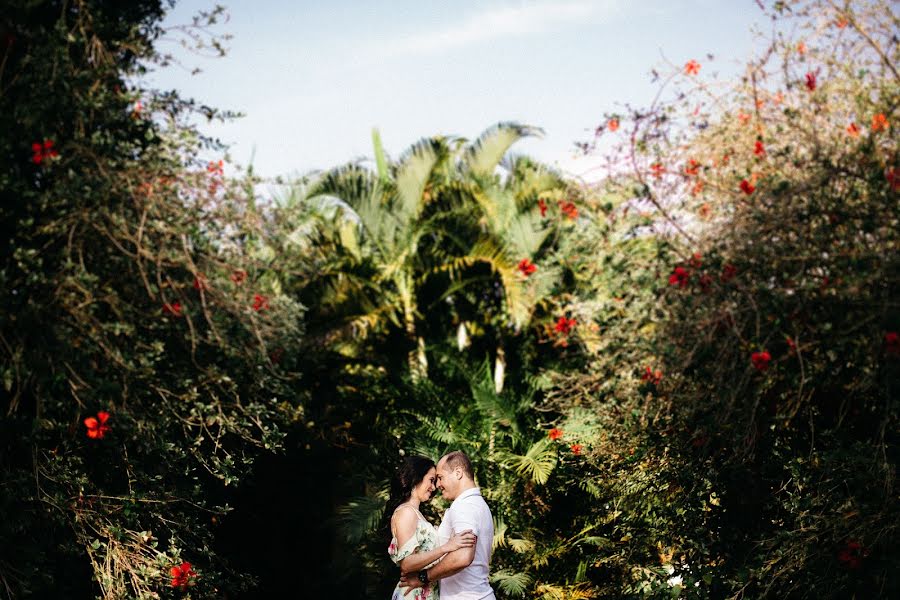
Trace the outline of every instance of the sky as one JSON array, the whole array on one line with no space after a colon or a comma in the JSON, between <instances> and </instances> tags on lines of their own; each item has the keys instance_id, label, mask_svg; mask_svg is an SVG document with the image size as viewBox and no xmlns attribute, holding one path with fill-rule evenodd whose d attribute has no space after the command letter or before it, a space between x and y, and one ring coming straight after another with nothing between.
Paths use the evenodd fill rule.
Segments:
<instances>
[{"instance_id":1,"label":"sky","mask_svg":"<svg viewBox=\"0 0 900 600\"><path fill-rule=\"evenodd\" d=\"M516 121L543 128L544 136L519 142L513 148L577 176L592 170L598 159L577 158L573 143L587 139L606 113L620 111L624 104L647 105L656 91L649 71L666 64L681 65L693 58L702 63L701 76L732 75L753 51L752 25L764 22L755 0L557 0L349 1L226 0L228 19L215 30L232 35L225 58L207 58L181 49L171 38L160 41L160 50L174 53L182 64L153 72L148 81L160 89L175 89L208 105L242 112L244 117L227 124L204 124L202 130L230 145L230 158L264 176L297 176L372 155L371 130L377 126L388 154L395 157L421 137L443 134L473 138L498 121ZM211 3L185 0L167 15L165 25L182 25Z\"/></svg>"}]
</instances>

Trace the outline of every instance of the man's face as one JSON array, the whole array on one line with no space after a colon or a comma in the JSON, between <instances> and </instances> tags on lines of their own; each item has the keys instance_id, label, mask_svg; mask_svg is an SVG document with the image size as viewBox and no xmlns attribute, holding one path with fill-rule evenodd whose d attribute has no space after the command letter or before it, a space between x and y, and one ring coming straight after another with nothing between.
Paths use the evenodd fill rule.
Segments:
<instances>
[{"instance_id":1,"label":"man's face","mask_svg":"<svg viewBox=\"0 0 900 600\"><path fill-rule=\"evenodd\" d=\"M446 460L442 459L437 466L437 486L441 491L443 496L449 500L453 500L457 497L461 483L460 469L449 470Z\"/></svg>"}]
</instances>

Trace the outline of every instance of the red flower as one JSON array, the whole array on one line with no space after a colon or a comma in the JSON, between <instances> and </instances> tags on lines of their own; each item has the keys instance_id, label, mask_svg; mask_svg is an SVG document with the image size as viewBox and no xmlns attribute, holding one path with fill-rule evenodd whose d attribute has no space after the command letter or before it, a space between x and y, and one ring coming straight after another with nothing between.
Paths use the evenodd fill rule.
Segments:
<instances>
[{"instance_id":1,"label":"red flower","mask_svg":"<svg viewBox=\"0 0 900 600\"><path fill-rule=\"evenodd\" d=\"M843 29L844 28L849 24L849 20L845 16L841 15L835 20L835 24L839 29Z\"/></svg>"},{"instance_id":2,"label":"red flower","mask_svg":"<svg viewBox=\"0 0 900 600\"><path fill-rule=\"evenodd\" d=\"M856 569L860 567L862 563L862 559L869 555L869 551L856 540L849 540L844 548L838 553L837 557L844 567L851 569Z\"/></svg>"},{"instance_id":3,"label":"red flower","mask_svg":"<svg viewBox=\"0 0 900 600\"><path fill-rule=\"evenodd\" d=\"M807 48L804 42L802 41L797 44L796 48L798 53L802 55L806 52Z\"/></svg>"},{"instance_id":4,"label":"red flower","mask_svg":"<svg viewBox=\"0 0 900 600\"><path fill-rule=\"evenodd\" d=\"M607 128L609 131L614 132L618 130L619 126L619 120L616 118L612 118L608 120L607 124Z\"/></svg>"},{"instance_id":5,"label":"red flower","mask_svg":"<svg viewBox=\"0 0 900 600\"><path fill-rule=\"evenodd\" d=\"M690 159L687 165L685 166L684 171L685 175L690 176L695 176L699 174L700 163L693 159Z\"/></svg>"},{"instance_id":6,"label":"red flower","mask_svg":"<svg viewBox=\"0 0 900 600\"><path fill-rule=\"evenodd\" d=\"M884 337L885 347L886 345L886 351L891 354L900 354L900 337L897 332L892 331L886 333Z\"/></svg>"},{"instance_id":7,"label":"red flower","mask_svg":"<svg viewBox=\"0 0 900 600\"><path fill-rule=\"evenodd\" d=\"M787 337L786 342L791 352L794 353L796 352L796 343L791 337Z\"/></svg>"},{"instance_id":8,"label":"red flower","mask_svg":"<svg viewBox=\"0 0 900 600\"><path fill-rule=\"evenodd\" d=\"M886 179L894 191L900 190L900 171L895 167L891 167L885 171L885 175Z\"/></svg>"},{"instance_id":9,"label":"red flower","mask_svg":"<svg viewBox=\"0 0 900 600\"><path fill-rule=\"evenodd\" d=\"M693 268L699 268L702 264L702 254L694 252L689 262Z\"/></svg>"},{"instance_id":10,"label":"red flower","mask_svg":"<svg viewBox=\"0 0 900 600\"><path fill-rule=\"evenodd\" d=\"M207 279L204 274L197 274L194 279L193 286L196 290L209 290Z\"/></svg>"},{"instance_id":11,"label":"red flower","mask_svg":"<svg viewBox=\"0 0 900 600\"><path fill-rule=\"evenodd\" d=\"M756 141L755 143L754 154L758 157L766 157L766 152L765 147L761 141Z\"/></svg>"},{"instance_id":12,"label":"red flower","mask_svg":"<svg viewBox=\"0 0 900 600\"><path fill-rule=\"evenodd\" d=\"M224 172L223 167L223 161L219 160L218 162L209 162L207 166L207 170L211 175L215 175L222 176Z\"/></svg>"},{"instance_id":13,"label":"red flower","mask_svg":"<svg viewBox=\"0 0 900 600\"><path fill-rule=\"evenodd\" d=\"M641 377L641 381L649 382L654 385L658 385L661 380L663 375L661 370L654 371L647 365L644 372Z\"/></svg>"},{"instance_id":14,"label":"red flower","mask_svg":"<svg viewBox=\"0 0 900 600\"><path fill-rule=\"evenodd\" d=\"M541 217L545 217L548 209L547 205L544 199L539 197L538 202L538 206L540 211Z\"/></svg>"},{"instance_id":15,"label":"red flower","mask_svg":"<svg viewBox=\"0 0 900 600\"><path fill-rule=\"evenodd\" d=\"M876 132L888 129L890 125L886 117L883 113L879 113L873 116L872 121L871 128L872 132Z\"/></svg>"},{"instance_id":16,"label":"red flower","mask_svg":"<svg viewBox=\"0 0 900 600\"><path fill-rule=\"evenodd\" d=\"M741 112L738 114L738 118L739 122L743 125L746 125L750 120L751 119L751 115L747 113Z\"/></svg>"},{"instance_id":17,"label":"red flower","mask_svg":"<svg viewBox=\"0 0 900 600\"><path fill-rule=\"evenodd\" d=\"M258 312L269 308L269 302L267 296L256 294L255 293L252 307L254 311Z\"/></svg>"},{"instance_id":18,"label":"red flower","mask_svg":"<svg viewBox=\"0 0 900 600\"><path fill-rule=\"evenodd\" d=\"M549 431L548 435L549 439L554 440L554 441L560 439L563 435L563 431L557 428L554 428Z\"/></svg>"},{"instance_id":19,"label":"red flower","mask_svg":"<svg viewBox=\"0 0 900 600\"><path fill-rule=\"evenodd\" d=\"M569 201L563 202L559 200L559 207L562 213L574 221L577 218L578 212L577 206L573 202Z\"/></svg>"},{"instance_id":20,"label":"red flower","mask_svg":"<svg viewBox=\"0 0 900 600\"><path fill-rule=\"evenodd\" d=\"M679 266L674 269L668 280L670 285L676 285L681 288L685 288L689 284L690 278L690 273L683 267Z\"/></svg>"},{"instance_id":21,"label":"red flower","mask_svg":"<svg viewBox=\"0 0 900 600\"><path fill-rule=\"evenodd\" d=\"M851 123L847 126L846 130L849 136L854 137L858 137L860 132L859 127L855 123Z\"/></svg>"},{"instance_id":22,"label":"red flower","mask_svg":"<svg viewBox=\"0 0 900 600\"><path fill-rule=\"evenodd\" d=\"M817 84L817 78L816 73L812 72L808 72L805 77L806 80L805 85L809 91L815 91Z\"/></svg>"},{"instance_id":23,"label":"red flower","mask_svg":"<svg viewBox=\"0 0 900 600\"><path fill-rule=\"evenodd\" d=\"M720 278L722 282L726 282L734 278L737 273L737 269L733 264L727 263L723 266L723 270Z\"/></svg>"},{"instance_id":24,"label":"red flower","mask_svg":"<svg viewBox=\"0 0 900 600\"><path fill-rule=\"evenodd\" d=\"M573 454L578 455L582 454L583 446L580 444L575 443L570 446L570 448Z\"/></svg>"},{"instance_id":25,"label":"red flower","mask_svg":"<svg viewBox=\"0 0 900 600\"><path fill-rule=\"evenodd\" d=\"M111 429L106 423L110 416L108 412L104 411L99 411L96 417L91 417L85 418L83 422L87 429L87 436L92 439L102 439L107 432Z\"/></svg>"},{"instance_id":26,"label":"red flower","mask_svg":"<svg viewBox=\"0 0 900 600\"><path fill-rule=\"evenodd\" d=\"M175 317L182 317L182 306L180 302L177 301L172 303L163 303L163 312L171 315Z\"/></svg>"},{"instance_id":27,"label":"red flower","mask_svg":"<svg viewBox=\"0 0 900 600\"><path fill-rule=\"evenodd\" d=\"M32 163L40 165L45 159L54 158L58 156L58 152L52 148L55 146L53 140L45 139L42 143L38 142L32 143L31 147L33 152Z\"/></svg>"},{"instance_id":28,"label":"red flower","mask_svg":"<svg viewBox=\"0 0 900 600\"><path fill-rule=\"evenodd\" d=\"M246 279L247 275L246 271L239 269L232 272L230 278L235 284L240 285Z\"/></svg>"},{"instance_id":29,"label":"red flower","mask_svg":"<svg viewBox=\"0 0 900 600\"><path fill-rule=\"evenodd\" d=\"M523 275L523 276L527 277L534 273L537 269L536 265L535 265L527 258L523 258L518 264L518 269Z\"/></svg>"},{"instance_id":30,"label":"red flower","mask_svg":"<svg viewBox=\"0 0 900 600\"><path fill-rule=\"evenodd\" d=\"M665 171L665 167L660 163L654 163L649 167L655 178L659 179Z\"/></svg>"},{"instance_id":31,"label":"red flower","mask_svg":"<svg viewBox=\"0 0 900 600\"><path fill-rule=\"evenodd\" d=\"M702 180L697 180L693 186L690 192L692 196L696 196L702 192L704 187L704 184ZM708 209L708 205L707 206Z\"/></svg>"},{"instance_id":32,"label":"red flower","mask_svg":"<svg viewBox=\"0 0 900 600\"><path fill-rule=\"evenodd\" d=\"M751 354L751 363L758 371L763 372L767 370L772 357L768 351L761 351L759 352L755 352Z\"/></svg>"},{"instance_id":33,"label":"red flower","mask_svg":"<svg viewBox=\"0 0 900 600\"><path fill-rule=\"evenodd\" d=\"M576 319L570 319L564 316L560 316L556 322L554 328L555 332L560 333L564 335L568 335L574 328L576 324Z\"/></svg>"},{"instance_id":34,"label":"red flower","mask_svg":"<svg viewBox=\"0 0 900 600\"><path fill-rule=\"evenodd\" d=\"M191 580L196 578L196 573L193 571L191 563L185 561L181 563L181 565L171 567L170 572L172 579L170 584L172 588L177 588L183 591L193 584Z\"/></svg>"},{"instance_id":35,"label":"red flower","mask_svg":"<svg viewBox=\"0 0 900 600\"><path fill-rule=\"evenodd\" d=\"M755 190L755 186L751 184L748 180L745 179L741 181L740 186L741 191L750 196Z\"/></svg>"},{"instance_id":36,"label":"red flower","mask_svg":"<svg viewBox=\"0 0 900 600\"><path fill-rule=\"evenodd\" d=\"M685 74L690 75L694 75L698 74L701 66L697 61L692 59L685 64L684 69Z\"/></svg>"}]
</instances>

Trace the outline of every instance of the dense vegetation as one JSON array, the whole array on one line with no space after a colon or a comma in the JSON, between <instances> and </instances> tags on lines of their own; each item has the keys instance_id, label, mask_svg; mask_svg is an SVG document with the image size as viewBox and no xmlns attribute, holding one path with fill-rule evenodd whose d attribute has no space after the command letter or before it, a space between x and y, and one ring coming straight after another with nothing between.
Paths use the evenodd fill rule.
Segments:
<instances>
[{"instance_id":1,"label":"dense vegetation","mask_svg":"<svg viewBox=\"0 0 900 600\"><path fill-rule=\"evenodd\" d=\"M896 487L900 308L897 16L891 2L774 2L772 31L739 80L725 84L704 78L706 63L691 59L660 72L660 94L653 106L608 116L582 149L608 148L612 176L588 187L511 150L516 141L541 131L519 123L497 123L473 140L436 135L391 158L373 134L373 158L292 182L274 202L258 198L252 173L226 178L223 162L199 161L198 154L225 151L192 123L231 115L142 85L145 70L170 61L155 49L164 8L159 2L13 2L0 20L0 185L3 240L0 250L0 366L4 412L0 445L0 588L7 597L204 598L340 594L358 598L387 597L398 575L387 557L382 518L387 480L402 454L467 450L496 520L492 579L500 597L870 598L896 596L898 504ZM221 14L215 9L181 31L191 40L218 49L203 33ZM447 504L438 497L429 509L436 520Z\"/></svg>"}]
</instances>

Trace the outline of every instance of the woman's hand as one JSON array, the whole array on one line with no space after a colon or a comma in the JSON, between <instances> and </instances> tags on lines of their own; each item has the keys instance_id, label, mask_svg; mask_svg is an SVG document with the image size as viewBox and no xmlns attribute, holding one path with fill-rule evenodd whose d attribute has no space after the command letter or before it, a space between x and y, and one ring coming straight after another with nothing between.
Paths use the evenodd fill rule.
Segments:
<instances>
[{"instance_id":1,"label":"woman's hand","mask_svg":"<svg viewBox=\"0 0 900 600\"><path fill-rule=\"evenodd\" d=\"M476 537L472 530L467 530L454 534L446 544L444 544L442 550L447 553L452 552L461 548L474 546L476 541Z\"/></svg>"}]
</instances>

